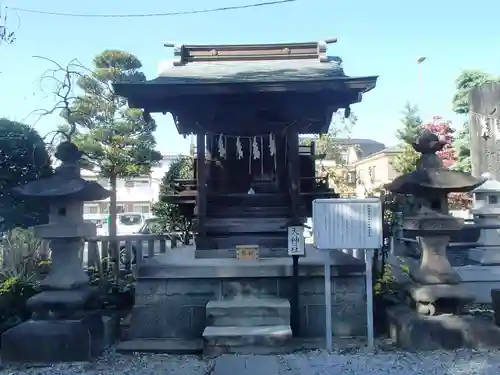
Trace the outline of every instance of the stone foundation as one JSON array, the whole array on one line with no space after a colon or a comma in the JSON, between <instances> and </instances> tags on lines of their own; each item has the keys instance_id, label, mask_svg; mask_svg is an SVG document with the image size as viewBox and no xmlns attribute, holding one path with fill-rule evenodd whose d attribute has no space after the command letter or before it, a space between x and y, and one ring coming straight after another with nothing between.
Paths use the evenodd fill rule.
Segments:
<instances>
[{"instance_id":1,"label":"stone foundation","mask_svg":"<svg viewBox=\"0 0 500 375\"><path fill-rule=\"evenodd\" d=\"M406 306L394 306L387 309L390 337L398 347L407 350L453 350L461 348L472 348L476 349L500 347L500 328L486 318L467 315L460 315L446 314L434 316L425 316L417 314L414 310Z\"/></svg>"},{"instance_id":2,"label":"stone foundation","mask_svg":"<svg viewBox=\"0 0 500 375\"><path fill-rule=\"evenodd\" d=\"M166 254L158 256L141 266L136 287L136 300L131 321L131 339L200 339L206 326L206 305L209 301L227 299L237 296L272 297L291 299L292 287L292 263L290 258L263 259L256 261L239 261L235 259L194 259L194 250L181 248ZM365 296L364 263L339 251L331 254L333 335L341 337L366 336L366 307ZM324 337L325 319L323 261L316 251L310 250L307 257L300 259L300 332L302 337Z\"/></svg>"}]
</instances>

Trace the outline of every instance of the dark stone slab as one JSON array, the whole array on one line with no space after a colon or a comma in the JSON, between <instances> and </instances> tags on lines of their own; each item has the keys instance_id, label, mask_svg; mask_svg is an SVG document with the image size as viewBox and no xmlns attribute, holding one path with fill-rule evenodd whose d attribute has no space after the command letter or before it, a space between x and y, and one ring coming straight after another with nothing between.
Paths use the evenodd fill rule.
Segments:
<instances>
[{"instance_id":1,"label":"dark stone slab","mask_svg":"<svg viewBox=\"0 0 500 375\"><path fill-rule=\"evenodd\" d=\"M1 358L3 363L37 363L44 364L62 362L88 361L100 355L104 348L104 328L102 316L98 314L88 314L78 319L68 320L30 320L10 329L1 335Z\"/></svg>"},{"instance_id":2,"label":"dark stone slab","mask_svg":"<svg viewBox=\"0 0 500 375\"><path fill-rule=\"evenodd\" d=\"M396 306L388 308L387 312L391 337L395 344L401 348L408 350L439 350L441 349L450 350L462 348L481 348L500 347L500 327L498 327L491 321L482 317L467 315L450 315L427 316L419 315L407 306Z\"/></svg>"},{"instance_id":3,"label":"dark stone slab","mask_svg":"<svg viewBox=\"0 0 500 375\"><path fill-rule=\"evenodd\" d=\"M138 279L165 279L178 278L182 279L199 278L233 278L254 277L258 278L269 277L287 277L293 275L292 257L280 257L276 256L256 261L244 260L235 260L235 249L199 250L194 251L189 248L180 248L176 251L158 255L154 258L145 260L138 269ZM351 256L340 251L331 251L331 276L346 276L365 273L365 264L363 260L356 259ZM306 256L299 259L299 276L322 276L324 272L324 255L309 245L306 245ZM287 249L269 249L269 253L279 251L284 255ZM262 249L262 256L267 249ZM224 253L227 257L221 257Z\"/></svg>"},{"instance_id":4,"label":"dark stone slab","mask_svg":"<svg viewBox=\"0 0 500 375\"><path fill-rule=\"evenodd\" d=\"M107 315L102 317L103 323L103 349L107 348L111 346L115 343L119 336L120 332L119 333L120 327L120 317L116 314Z\"/></svg>"},{"instance_id":5,"label":"dark stone slab","mask_svg":"<svg viewBox=\"0 0 500 375\"><path fill-rule=\"evenodd\" d=\"M75 311L81 309L95 297L97 296L98 290L95 288L83 288L75 290L46 290L32 297L28 300L27 305L30 310L35 312L48 311Z\"/></svg>"}]
</instances>

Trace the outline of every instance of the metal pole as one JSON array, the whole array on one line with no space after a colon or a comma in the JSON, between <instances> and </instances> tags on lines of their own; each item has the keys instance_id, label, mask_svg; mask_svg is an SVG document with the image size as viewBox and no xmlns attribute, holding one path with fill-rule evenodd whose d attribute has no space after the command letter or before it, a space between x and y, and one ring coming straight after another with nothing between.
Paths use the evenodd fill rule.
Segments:
<instances>
[{"instance_id":1,"label":"metal pole","mask_svg":"<svg viewBox=\"0 0 500 375\"><path fill-rule=\"evenodd\" d=\"M420 62L417 66L418 74L418 103L421 104L422 100L422 73L421 66Z\"/></svg>"},{"instance_id":2,"label":"metal pole","mask_svg":"<svg viewBox=\"0 0 500 375\"><path fill-rule=\"evenodd\" d=\"M374 334L373 311L373 291L372 268L372 263L374 251L373 249L365 249L365 262L366 270L365 274L366 280L366 288L367 302L366 306L367 328L367 345L370 350L374 349Z\"/></svg>"},{"instance_id":3,"label":"metal pole","mask_svg":"<svg viewBox=\"0 0 500 375\"><path fill-rule=\"evenodd\" d=\"M424 56L417 58L418 85L418 99L419 105L421 105L422 99L422 74L421 65L427 58Z\"/></svg>"},{"instance_id":4,"label":"metal pole","mask_svg":"<svg viewBox=\"0 0 500 375\"><path fill-rule=\"evenodd\" d=\"M300 327L299 320L299 255L292 255L293 264L292 289L291 317L291 326L294 337L299 337L299 325Z\"/></svg>"},{"instance_id":5,"label":"metal pole","mask_svg":"<svg viewBox=\"0 0 500 375\"><path fill-rule=\"evenodd\" d=\"M331 352L333 348L332 337L332 303L331 280L330 253L330 250L324 251L326 257L324 267L325 299L325 323L326 333L325 331L326 339L326 348L328 352Z\"/></svg>"}]
</instances>

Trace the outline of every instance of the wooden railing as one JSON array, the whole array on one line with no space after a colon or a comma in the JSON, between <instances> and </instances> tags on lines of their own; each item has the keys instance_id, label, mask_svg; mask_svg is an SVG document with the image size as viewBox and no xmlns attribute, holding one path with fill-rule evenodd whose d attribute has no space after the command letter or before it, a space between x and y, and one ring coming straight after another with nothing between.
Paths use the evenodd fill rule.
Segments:
<instances>
[{"instance_id":1,"label":"wooden railing","mask_svg":"<svg viewBox=\"0 0 500 375\"><path fill-rule=\"evenodd\" d=\"M82 262L84 267L94 267L104 260L111 262L118 262L119 266L115 269L131 269L141 264L145 258L151 258L158 254L165 253L178 246L179 240L177 235L149 235L142 234L138 235L122 235L115 237L118 245L116 253L112 254L111 240L110 236L98 236L84 239L85 243L81 255ZM47 249L48 253L45 258L50 258L49 241L43 241L42 244L43 249Z\"/></svg>"},{"instance_id":2,"label":"wooden railing","mask_svg":"<svg viewBox=\"0 0 500 375\"><path fill-rule=\"evenodd\" d=\"M133 265L140 265L144 258L152 258L157 254L164 253L173 248L177 247L178 241L176 236L158 235L142 235L125 235L117 236L118 250L118 254L112 254L110 243L112 239L108 236L98 236L86 239L86 250L83 255L87 254L87 260L83 256L82 261L89 265L93 265L101 259L107 258L114 261L118 260L121 266L129 268Z\"/></svg>"}]
</instances>

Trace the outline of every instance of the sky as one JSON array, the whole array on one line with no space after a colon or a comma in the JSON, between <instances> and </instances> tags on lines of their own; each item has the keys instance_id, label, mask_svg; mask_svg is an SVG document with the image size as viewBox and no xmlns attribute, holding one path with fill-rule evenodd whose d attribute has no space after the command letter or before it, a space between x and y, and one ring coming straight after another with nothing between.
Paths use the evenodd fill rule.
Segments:
<instances>
[{"instance_id":1,"label":"sky","mask_svg":"<svg viewBox=\"0 0 500 375\"><path fill-rule=\"evenodd\" d=\"M379 75L378 87L363 96L362 102L351 107L359 118L352 132L352 137L373 139L392 146L396 141L395 132L400 123L402 109L407 101L417 104L424 119L439 115L454 122L454 127L459 128L464 119L453 114L451 107L455 79L463 69L476 69L500 75L500 29L497 25L498 0L481 0L481 8L466 0L449 1L425 0L414 1L388 0L298 0L292 3L231 11L162 17L114 18L84 18L51 16L7 9L8 27L17 33L15 44L0 44L0 116L32 125L43 135L58 126L60 120L56 115L42 118L31 113L38 108L51 109L55 103L50 84L40 84L40 78L52 64L35 56L44 56L64 65L76 58L86 66L91 66L92 58L104 49L117 49L134 53L142 62L147 79L155 78L158 62L172 57L172 50L163 46L165 42L192 44L266 43L316 41L337 37L339 42L328 47L328 54L342 57L345 73L351 76ZM142 1L90 0L75 2L56 0L0 0L0 6L68 13L102 14L149 13L186 11L262 2L265 0L224 0ZM178 135L170 116L155 115L158 125L156 135L159 151L172 153L187 152L189 141ZM417 59L422 55L428 58L419 66Z\"/></svg>"}]
</instances>

